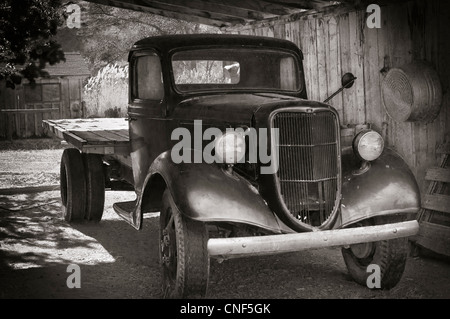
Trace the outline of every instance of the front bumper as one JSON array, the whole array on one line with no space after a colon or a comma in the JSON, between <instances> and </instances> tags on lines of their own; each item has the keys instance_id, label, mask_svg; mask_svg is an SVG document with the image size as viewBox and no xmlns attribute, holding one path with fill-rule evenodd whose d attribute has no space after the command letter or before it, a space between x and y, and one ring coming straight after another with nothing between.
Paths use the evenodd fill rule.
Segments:
<instances>
[{"instance_id":1,"label":"front bumper","mask_svg":"<svg viewBox=\"0 0 450 319\"><path fill-rule=\"evenodd\" d=\"M419 230L419 223L415 220L389 224L353 228L288 234L247 237L221 238L210 238L207 245L209 256L224 259L242 257L268 255L300 251L301 250L340 246L348 246L354 244L379 241L412 236L416 235Z\"/></svg>"}]
</instances>

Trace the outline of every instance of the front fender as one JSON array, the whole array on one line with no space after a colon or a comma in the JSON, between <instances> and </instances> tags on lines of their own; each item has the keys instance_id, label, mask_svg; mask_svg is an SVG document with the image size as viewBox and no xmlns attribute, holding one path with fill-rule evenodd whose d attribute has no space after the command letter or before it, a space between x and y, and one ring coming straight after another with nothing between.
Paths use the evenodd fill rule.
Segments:
<instances>
[{"instance_id":1,"label":"front fender","mask_svg":"<svg viewBox=\"0 0 450 319\"><path fill-rule=\"evenodd\" d=\"M370 163L371 167L367 172L361 175L356 175L351 172L349 172L343 176L341 210L341 223L336 224L334 228L345 227L353 223L372 217L397 213L414 213L418 212L420 205L420 192L415 177L401 157L392 150L386 149L378 159Z\"/></svg>"},{"instance_id":2,"label":"front fender","mask_svg":"<svg viewBox=\"0 0 450 319\"><path fill-rule=\"evenodd\" d=\"M151 166L145 184L156 174L161 175L173 197L179 211L188 218L205 222L232 222L248 224L262 228L274 233L291 232L277 218L268 207L255 188L251 187L245 179L235 174L230 174L217 165L202 163L185 163L175 164L172 160L169 151L160 155Z\"/></svg>"}]
</instances>

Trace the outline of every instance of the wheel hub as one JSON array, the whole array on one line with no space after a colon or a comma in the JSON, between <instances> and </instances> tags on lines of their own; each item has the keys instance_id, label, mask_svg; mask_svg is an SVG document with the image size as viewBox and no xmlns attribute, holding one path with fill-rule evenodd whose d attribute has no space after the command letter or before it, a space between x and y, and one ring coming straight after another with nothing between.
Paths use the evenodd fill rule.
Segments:
<instances>
[{"instance_id":1,"label":"wheel hub","mask_svg":"<svg viewBox=\"0 0 450 319\"><path fill-rule=\"evenodd\" d=\"M352 252L357 258L362 259L366 258L370 256L373 250L373 243L362 243L360 244L355 244L350 246L350 248Z\"/></svg>"},{"instance_id":2,"label":"wheel hub","mask_svg":"<svg viewBox=\"0 0 450 319\"><path fill-rule=\"evenodd\" d=\"M162 238L160 242L161 246L161 260L162 262L166 267L170 267L172 263L173 255L171 251L171 246L170 237L169 233L165 230L163 230L163 234Z\"/></svg>"}]
</instances>

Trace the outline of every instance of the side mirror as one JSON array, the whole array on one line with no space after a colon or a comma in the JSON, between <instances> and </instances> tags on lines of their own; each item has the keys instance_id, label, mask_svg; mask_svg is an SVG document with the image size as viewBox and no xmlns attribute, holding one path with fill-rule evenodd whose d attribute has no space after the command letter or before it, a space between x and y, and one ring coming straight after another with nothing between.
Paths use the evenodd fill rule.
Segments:
<instances>
[{"instance_id":1,"label":"side mirror","mask_svg":"<svg viewBox=\"0 0 450 319\"><path fill-rule=\"evenodd\" d=\"M357 78L351 73L346 73L342 76L341 80L341 84L343 88L350 88L352 87L354 83Z\"/></svg>"},{"instance_id":2,"label":"side mirror","mask_svg":"<svg viewBox=\"0 0 450 319\"><path fill-rule=\"evenodd\" d=\"M339 89L325 100L324 103L326 103L339 93L345 89L347 88L351 88L357 78L351 73L346 73L342 76L341 81L341 88Z\"/></svg>"}]
</instances>

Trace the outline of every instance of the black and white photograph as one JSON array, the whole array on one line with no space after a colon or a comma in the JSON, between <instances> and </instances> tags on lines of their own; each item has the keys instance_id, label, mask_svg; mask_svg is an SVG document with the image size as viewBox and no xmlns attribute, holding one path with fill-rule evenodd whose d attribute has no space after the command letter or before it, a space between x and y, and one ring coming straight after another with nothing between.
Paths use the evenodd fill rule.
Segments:
<instances>
[{"instance_id":1,"label":"black and white photograph","mask_svg":"<svg viewBox=\"0 0 450 319\"><path fill-rule=\"evenodd\" d=\"M160 299L150 305L164 309L170 317L279 316L284 306L300 307L302 300L450 299L450 2L445 0L190 0L0 0L0 299Z\"/></svg>"}]
</instances>

